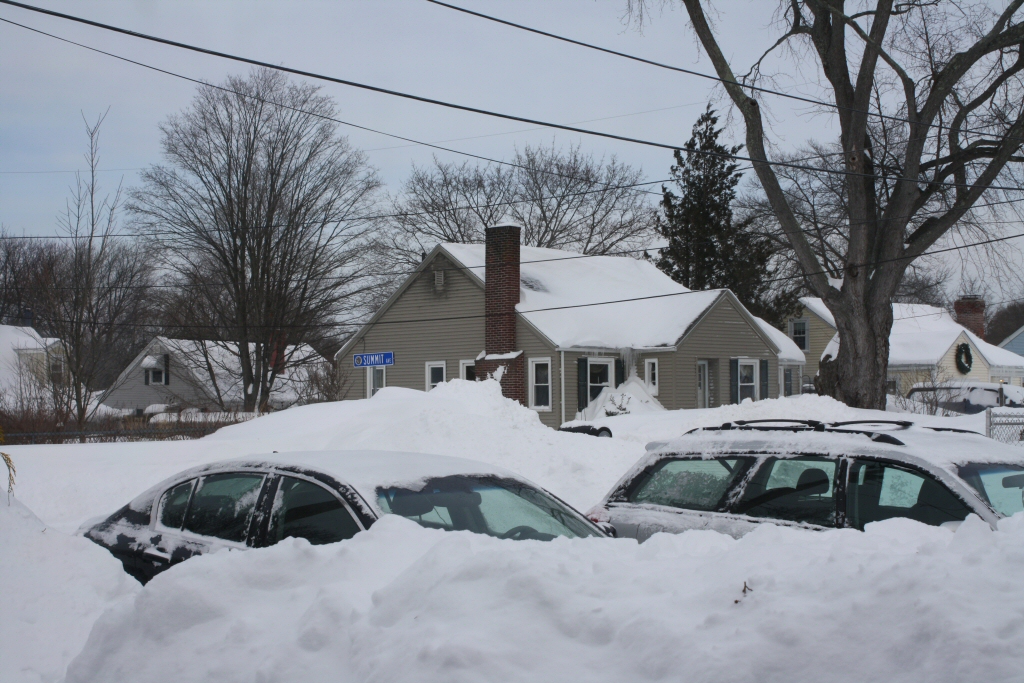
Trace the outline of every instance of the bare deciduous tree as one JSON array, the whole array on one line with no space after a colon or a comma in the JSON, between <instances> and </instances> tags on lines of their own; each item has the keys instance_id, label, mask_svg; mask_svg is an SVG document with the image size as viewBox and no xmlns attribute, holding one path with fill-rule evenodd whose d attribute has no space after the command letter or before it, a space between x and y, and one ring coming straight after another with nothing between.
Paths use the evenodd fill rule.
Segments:
<instances>
[{"instance_id":1,"label":"bare deciduous tree","mask_svg":"<svg viewBox=\"0 0 1024 683\"><path fill-rule=\"evenodd\" d=\"M784 0L778 14L782 34L768 52L788 48L795 63L816 66L823 78L821 90L833 106L840 133L834 160L842 174L815 174L819 184L841 182L843 225L827 248L815 250L814 231L769 155L770 142L758 93L741 86L761 82L760 60L741 77L725 55L700 0L682 0L697 37L745 124L746 147L769 205L811 292L821 297L835 317L841 341L838 357L821 370L828 392L852 406L884 408L893 298L908 266L965 219L984 197L987 204L996 200L995 181L1007 178L1012 164L1024 161L1019 152L1024 136L1024 50L1024 24L1020 23L1021 0L1013 0L998 12L981 3L875 0ZM646 0L628 0L635 17ZM1000 199L1019 199L1019 192L1012 191ZM818 207L817 198L807 197L806 206Z\"/></svg>"},{"instance_id":2,"label":"bare deciduous tree","mask_svg":"<svg viewBox=\"0 0 1024 683\"><path fill-rule=\"evenodd\" d=\"M436 159L430 169L415 168L404 186L402 195L392 203L397 216L387 228L387 246L396 260L407 265L418 263L422 254L442 242L475 243L484 241L484 229L506 220L522 225L524 245L560 249L590 254L604 254L647 247L653 237L657 214L644 187L637 186L643 181L643 172L612 158L608 162L583 153L577 145L564 150L552 147L526 147L516 153L511 166L444 163Z\"/></svg>"},{"instance_id":3,"label":"bare deciduous tree","mask_svg":"<svg viewBox=\"0 0 1024 683\"><path fill-rule=\"evenodd\" d=\"M329 337L366 291L362 258L372 224L368 219L380 183L363 155L337 133L336 104L316 86L290 82L283 74L267 69L255 69L246 77L230 77L221 87L201 86L190 106L161 126L165 163L144 171L142 187L132 193L130 208L139 234L153 242L178 288L168 330L185 337L212 341L238 357L246 411L266 408L279 372L294 360L283 356L285 347L308 343L315 344Z\"/></svg>"},{"instance_id":4,"label":"bare deciduous tree","mask_svg":"<svg viewBox=\"0 0 1024 683\"><path fill-rule=\"evenodd\" d=\"M103 194L98 181L99 136L105 113L92 124L85 124L89 147L85 155L86 172L76 176L65 211L57 221L68 239L39 248L30 267L34 299L38 304L36 326L45 336L58 338L62 350L68 407L80 431L95 410L97 394L106 388L138 349L147 316L147 298L153 270L136 244L116 237L121 193L120 186L111 194Z\"/></svg>"}]
</instances>

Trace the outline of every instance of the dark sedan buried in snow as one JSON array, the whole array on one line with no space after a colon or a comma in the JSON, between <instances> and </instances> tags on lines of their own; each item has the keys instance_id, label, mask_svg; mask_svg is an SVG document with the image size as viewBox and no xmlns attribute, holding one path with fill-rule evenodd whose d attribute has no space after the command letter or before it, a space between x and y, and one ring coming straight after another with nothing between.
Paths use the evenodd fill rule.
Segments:
<instances>
[{"instance_id":1,"label":"dark sedan buried in snow","mask_svg":"<svg viewBox=\"0 0 1024 683\"><path fill-rule=\"evenodd\" d=\"M192 556L226 548L239 550L270 546L288 537L304 538L314 545L343 541L370 527L383 514L398 514L428 528L470 531L507 539L544 540L606 535L601 528L548 492L505 470L470 460L424 454L366 451L322 451L275 455L220 462L189 469L151 488L103 521L81 529L86 537L105 547L122 562L126 571L144 583L156 574Z\"/></svg>"}]
</instances>

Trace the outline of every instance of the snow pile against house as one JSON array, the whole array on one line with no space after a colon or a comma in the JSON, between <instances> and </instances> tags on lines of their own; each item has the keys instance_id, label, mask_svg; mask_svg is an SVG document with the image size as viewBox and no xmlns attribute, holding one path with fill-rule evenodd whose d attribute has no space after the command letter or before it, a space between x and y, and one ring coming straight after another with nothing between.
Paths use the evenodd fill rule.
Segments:
<instances>
[{"instance_id":1,"label":"snow pile against house","mask_svg":"<svg viewBox=\"0 0 1024 683\"><path fill-rule=\"evenodd\" d=\"M83 538L69 536L45 525L27 508L15 498L8 501L5 493L0 495L0 653L0 679L6 683L48 683L62 680L67 665L83 646L95 620L105 609L140 590L138 583L124 573L120 562L104 549Z\"/></svg>"},{"instance_id":2,"label":"snow pile against house","mask_svg":"<svg viewBox=\"0 0 1024 683\"><path fill-rule=\"evenodd\" d=\"M592 403L583 412L583 419L588 420L621 415L646 414L665 410L655 397L651 395L645 383L634 375L614 389L604 389Z\"/></svg>"},{"instance_id":3,"label":"snow pile against house","mask_svg":"<svg viewBox=\"0 0 1024 683\"><path fill-rule=\"evenodd\" d=\"M738 541L711 531L656 536L641 546L631 540L593 539L510 542L467 533L423 529L410 521L389 516L347 542L322 547L291 539L269 549L239 553L223 552L190 560L155 578L137 597L100 617L81 655L69 666L68 683L124 679L148 682L193 680L412 681L619 681L650 680L819 682L916 681L1018 680L1024 659L1019 636L1024 628L1024 592L1015 578L1024 559L1024 514L1002 522L997 532L972 516L956 532L900 519L869 525L866 532L832 530L818 533L763 525Z\"/></svg>"},{"instance_id":4,"label":"snow pile against house","mask_svg":"<svg viewBox=\"0 0 1024 683\"><path fill-rule=\"evenodd\" d=\"M701 315L722 295L724 290L692 291L674 281L648 262L626 257L578 255L559 250L521 246L520 257L521 299L515 310L559 347L652 348L673 345ZM463 264L474 277L485 281L485 245L445 244L441 247Z\"/></svg>"}]
</instances>

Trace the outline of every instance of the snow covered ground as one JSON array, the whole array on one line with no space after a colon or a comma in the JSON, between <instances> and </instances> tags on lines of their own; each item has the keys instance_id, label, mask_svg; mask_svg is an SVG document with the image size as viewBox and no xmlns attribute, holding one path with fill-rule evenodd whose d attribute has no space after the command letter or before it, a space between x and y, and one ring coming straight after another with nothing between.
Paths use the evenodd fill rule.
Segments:
<instances>
[{"instance_id":1,"label":"snow covered ground","mask_svg":"<svg viewBox=\"0 0 1024 683\"><path fill-rule=\"evenodd\" d=\"M710 531L657 536L640 546L630 540L594 539L510 542L462 533L429 531L400 518L388 518L347 542L317 548L295 539L257 552L224 552L188 560L140 589L102 548L66 534L91 517L108 514L162 478L200 462L262 452L357 448L411 450L471 457L518 471L585 511L642 455L644 443L733 419L784 417L831 420L885 417L809 396L700 411L672 411L604 418L617 437L604 439L547 430L533 412L501 397L495 384L452 381L429 393L386 388L373 399L291 409L232 426L199 441L9 447L19 471L15 505L0 501L0 681L59 681L67 668L67 681L477 681L481 680L892 681L1019 680L1024 666L1024 589L1018 579L1024 560L1024 515L1004 521L997 532L970 520L954 532L899 519L869 526L868 531L809 532L766 525L737 541ZM926 418L951 426L980 429L984 418Z\"/></svg>"}]
</instances>

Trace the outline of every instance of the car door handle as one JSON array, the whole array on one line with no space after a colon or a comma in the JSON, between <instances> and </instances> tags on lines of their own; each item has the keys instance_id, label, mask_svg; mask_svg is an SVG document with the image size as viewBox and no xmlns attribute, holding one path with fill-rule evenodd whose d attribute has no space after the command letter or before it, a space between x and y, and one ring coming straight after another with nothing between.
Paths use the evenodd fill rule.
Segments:
<instances>
[{"instance_id":1,"label":"car door handle","mask_svg":"<svg viewBox=\"0 0 1024 683\"><path fill-rule=\"evenodd\" d=\"M171 558L170 553L157 548L148 548L143 551L143 555L148 558L158 560L165 562L170 562Z\"/></svg>"}]
</instances>

